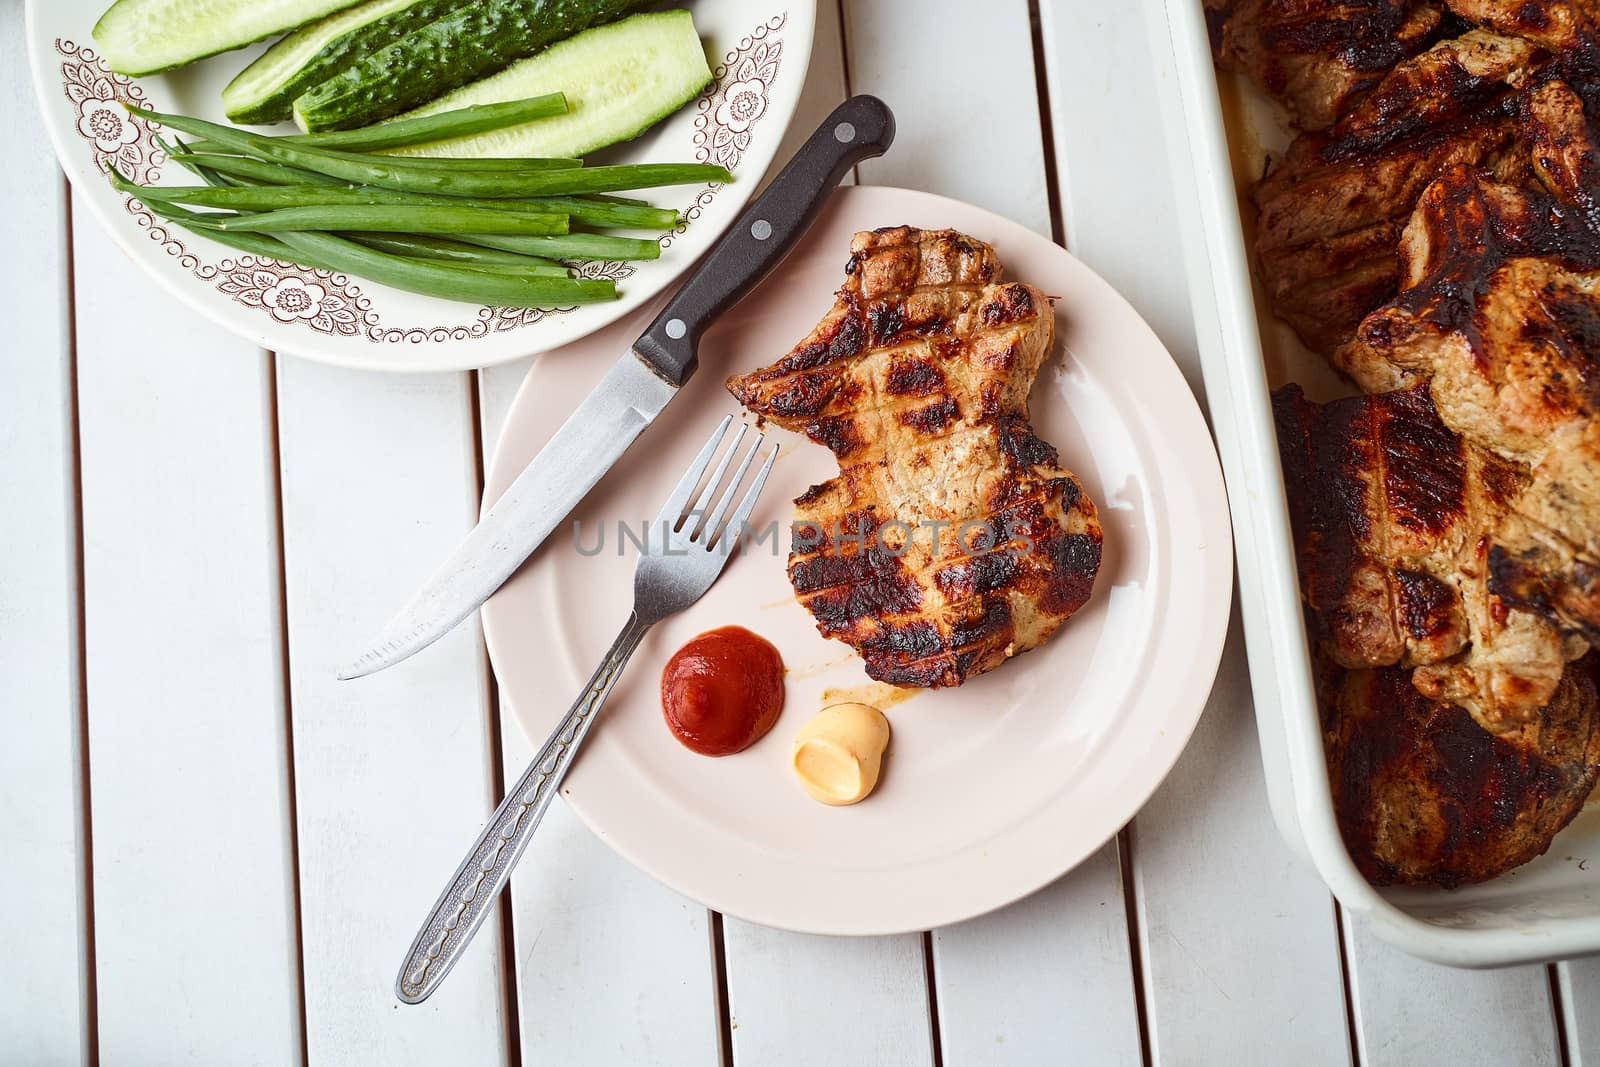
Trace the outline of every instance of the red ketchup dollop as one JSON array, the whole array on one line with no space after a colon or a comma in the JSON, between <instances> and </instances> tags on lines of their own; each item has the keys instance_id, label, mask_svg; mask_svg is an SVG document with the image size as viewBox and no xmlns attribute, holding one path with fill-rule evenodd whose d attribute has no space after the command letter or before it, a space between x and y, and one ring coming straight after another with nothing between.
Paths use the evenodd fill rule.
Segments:
<instances>
[{"instance_id":1,"label":"red ketchup dollop","mask_svg":"<svg viewBox=\"0 0 1600 1067\"><path fill-rule=\"evenodd\" d=\"M690 750L708 756L722 756L740 752L764 736L776 722L784 702L784 669L778 650L766 640L742 627L730 626L703 633L690 640L671 657L662 673L661 694L664 718L673 735Z\"/></svg>"}]
</instances>

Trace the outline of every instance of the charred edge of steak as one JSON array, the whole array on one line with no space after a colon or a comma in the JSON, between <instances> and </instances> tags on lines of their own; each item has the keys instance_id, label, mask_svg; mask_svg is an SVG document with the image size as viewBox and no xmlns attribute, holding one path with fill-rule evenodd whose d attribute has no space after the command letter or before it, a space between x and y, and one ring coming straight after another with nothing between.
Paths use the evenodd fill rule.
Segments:
<instances>
[{"instance_id":1,"label":"charred edge of steak","mask_svg":"<svg viewBox=\"0 0 1600 1067\"><path fill-rule=\"evenodd\" d=\"M1039 438L1023 415L1002 415L993 420L998 433L1000 449L1005 456L1024 469L1042 466L1057 466L1059 462L1058 453L1053 446Z\"/></svg>"}]
</instances>

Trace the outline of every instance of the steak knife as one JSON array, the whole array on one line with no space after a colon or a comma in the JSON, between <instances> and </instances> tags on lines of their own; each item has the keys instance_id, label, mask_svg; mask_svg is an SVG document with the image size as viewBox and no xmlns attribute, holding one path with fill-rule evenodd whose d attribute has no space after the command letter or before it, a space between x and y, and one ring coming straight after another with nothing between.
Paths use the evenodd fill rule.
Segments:
<instances>
[{"instance_id":1,"label":"steak knife","mask_svg":"<svg viewBox=\"0 0 1600 1067\"><path fill-rule=\"evenodd\" d=\"M885 153L894 138L893 113L878 98L859 94L836 107L761 195L745 208L661 312L482 518L443 566L384 628L371 645L337 674L340 679L355 679L398 663L442 637L486 601L548 537L661 412L696 369L698 341L709 324L771 272L813 222L830 192L853 164Z\"/></svg>"}]
</instances>

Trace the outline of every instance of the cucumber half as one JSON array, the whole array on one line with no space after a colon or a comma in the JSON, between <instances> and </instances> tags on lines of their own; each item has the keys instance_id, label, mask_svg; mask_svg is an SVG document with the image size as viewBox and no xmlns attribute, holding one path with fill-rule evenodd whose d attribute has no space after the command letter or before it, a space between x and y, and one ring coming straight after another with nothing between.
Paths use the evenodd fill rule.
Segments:
<instances>
[{"instance_id":1,"label":"cucumber half","mask_svg":"<svg viewBox=\"0 0 1600 1067\"><path fill-rule=\"evenodd\" d=\"M116 0L96 24L92 34L110 68L119 73L136 76L160 72L295 28L354 5L357 0Z\"/></svg>"},{"instance_id":2,"label":"cucumber half","mask_svg":"<svg viewBox=\"0 0 1600 1067\"><path fill-rule=\"evenodd\" d=\"M221 92L227 118L238 123L270 123L290 118L294 100L307 90L370 53L384 47L413 30L463 5L468 0L368 0L305 26L281 39L235 77Z\"/></svg>"},{"instance_id":3,"label":"cucumber half","mask_svg":"<svg viewBox=\"0 0 1600 1067\"><path fill-rule=\"evenodd\" d=\"M396 155L452 157L580 156L606 146L633 138L698 95L712 81L704 50L688 10L639 15L579 34L481 81L462 87L409 114L411 118L473 105L501 102L560 91L566 94L569 113L473 135L394 149Z\"/></svg>"}]
</instances>

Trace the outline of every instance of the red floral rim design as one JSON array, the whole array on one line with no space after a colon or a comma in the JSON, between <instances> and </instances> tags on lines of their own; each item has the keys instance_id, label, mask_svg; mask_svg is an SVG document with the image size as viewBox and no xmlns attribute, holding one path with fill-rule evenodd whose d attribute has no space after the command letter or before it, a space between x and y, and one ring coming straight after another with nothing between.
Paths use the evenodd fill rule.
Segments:
<instances>
[{"instance_id":1,"label":"red floral rim design","mask_svg":"<svg viewBox=\"0 0 1600 1067\"><path fill-rule=\"evenodd\" d=\"M551 315L571 312L574 308L478 308L474 319L454 325L389 327L356 282L344 274L301 267L293 263L242 254L209 261L185 245L175 229L149 211L141 200L131 195L123 198L124 209L169 258L241 305L259 309L283 324L300 324L327 336L364 336L375 343L422 343L466 340L530 326ZM77 134L88 143L100 170L112 166L137 184L155 184L167 159L156 138L157 125L127 113L121 104L148 105L143 89L129 77L113 72L93 49L57 38L64 93L78 111ZM751 131L765 113L783 53L779 30L788 22L786 11L767 20L739 42L713 71L713 81L698 100L694 139L697 161L718 163L734 171L750 145ZM658 239L664 250L699 217L724 186L709 182L684 212L684 221ZM572 261L580 277L622 279L636 273L632 264L600 261Z\"/></svg>"}]
</instances>

